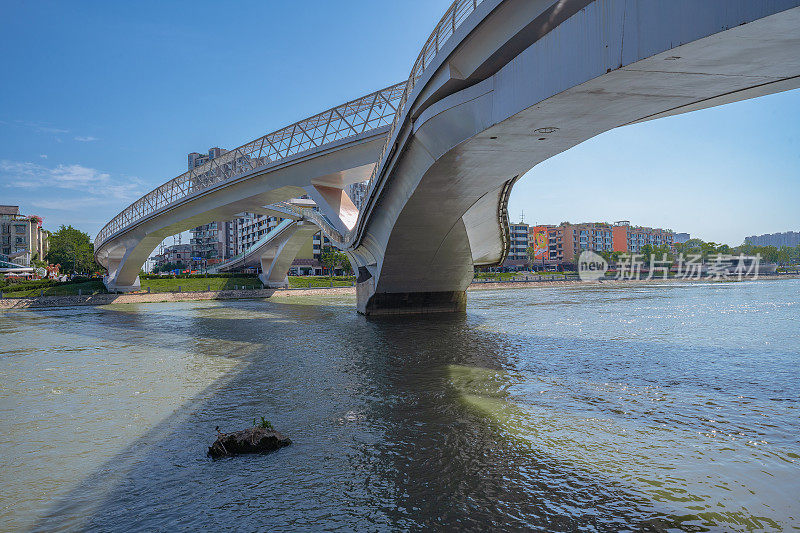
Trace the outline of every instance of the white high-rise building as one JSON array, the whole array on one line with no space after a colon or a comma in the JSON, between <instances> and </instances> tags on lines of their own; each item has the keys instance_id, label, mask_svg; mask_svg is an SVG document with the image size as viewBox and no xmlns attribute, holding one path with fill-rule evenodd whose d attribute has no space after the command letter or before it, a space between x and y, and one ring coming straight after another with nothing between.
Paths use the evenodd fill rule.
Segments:
<instances>
[{"instance_id":1,"label":"white high-rise building","mask_svg":"<svg viewBox=\"0 0 800 533\"><path fill-rule=\"evenodd\" d=\"M257 241L269 232L273 230L283 219L276 217L258 214L248 213L242 213L234 222L236 249L236 254L242 253L250 247Z\"/></svg>"},{"instance_id":2,"label":"white high-rise building","mask_svg":"<svg viewBox=\"0 0 800 533\"><path fill-rule=\"evenodd\" d=\"M357 209L361 210L363 204L366 199L366 196L368 188L368 182L366 181L364 182L356 183L349 185L346 191L351 200Z\"/></svg>"},{"instance_id":3,"label":"white high-rise building","mask_svg":"<svg viewBox=\"0 0 800 533\"><path fill-rule=\"evenodd\" d=\"M231 221L216 221L195 228L190 231L192 235L190 242L192 249L192 257L206 260L212 264L225 261L237 253L236 233L234 225ZM187 155L188 170L198 167L226 153L227 150L217 147L212 147L204 154L194 152Z\"/></svg>"}]
</instances>

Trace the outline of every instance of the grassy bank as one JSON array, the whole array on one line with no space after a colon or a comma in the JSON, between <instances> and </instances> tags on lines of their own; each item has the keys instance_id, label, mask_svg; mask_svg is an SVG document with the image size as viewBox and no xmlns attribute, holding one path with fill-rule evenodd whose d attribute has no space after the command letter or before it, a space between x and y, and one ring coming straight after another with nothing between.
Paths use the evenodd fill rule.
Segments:
<instances>
[{"instance_id":1,"label":"grassy bank","mask_svg":"<svg viewBox=\"0 0 800 533\"><path fill-rule=\"evenodd\" d=\"M335 276L331 278L327 276L289 276L289 282L290 288L301 288L330 287L332 282L332 287L348 287L354 284L354 276Z\"/></svg>"},{"instance_id":2,"label":"grassy bank","mask_svg":"<svg viewBox=\"0 0 800 533\"><path fill-rule=\"evenodd\" d=\"M66 283L48 287L26 287L35 284L35 282L24 282L16 283L0 289L5 298L22 298L40 296L40 295L51 296L78 295L79 291L83 295L103 294L108 292L100 279L74 283Z\"/></svg>"},{"instance_id":3,"label":"grassy bank","mask_svg":"<svg viewBox=\"0 0 800 533\"><path fill-rule=\"evenodd\" d=\"M141 288L146 291L149 286L151 292L176 292L179 286L181 291L204 291L209 290L214 291L243 289L262 289L262 282L256 277L250 276L222 278L209 276L208 278L202 277L185 279L162 278L141 280ZM331 286L331 278L324 276L289 276L289 288L304 288L327 287ZM343 276L333 277L333 287L352 286L354 277Z\"/></svg>"},{"instance_id":4,"label":"grassy bank","mask_svg":"<svg viewBox=\"0 0 800 533\"><path fill-rule=\"evenodd\" d=\"M260 289L262 285L259 279L253 276L231 277L213 277L209 276L208 278L203 277L191 278L167 278L141 279L141 287L143 291L160 292L175 292L179 290L186 292L207 291L234 290L243 288L254 289Z\"/></svg>"},{"instance_id":5,"label":"grassy bank","mask_svg":"<svg viewBox=\"0 0 800 533\"><path fill-rule=\"evenodd\" d=\"M229 277L211 277L175 278L146 278L141 280L142 291L149 291L153 293L175 292L179 290L183 292L213 291L251 289L261 289L262 285L259 279L253 276ZM15 283L1 289L5 298L18 298L33 297L41 295L50 296L86 295L103 294L108 292L100 279L73 283L64 283L47 287L41 287L41 282L36 281ZM309 276L297 277L289 277L290 288L323 288L331 286L331 278L326 276ZM353 285L354 278L350 276L335 276L333 280L333 287L348 287Z\"/></svg>"}]
</instances>

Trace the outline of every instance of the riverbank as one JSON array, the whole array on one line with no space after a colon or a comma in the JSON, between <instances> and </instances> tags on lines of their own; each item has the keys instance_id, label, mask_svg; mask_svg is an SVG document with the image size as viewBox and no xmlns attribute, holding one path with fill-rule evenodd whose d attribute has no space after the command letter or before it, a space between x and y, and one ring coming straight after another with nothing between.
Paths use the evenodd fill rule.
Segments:
<instances>
[{"instance_id":1,"label":"riverbank","mask_svg":"<svg viewBox=\"0 0 800 533\"><path fill-rule=\"evenodd\" d=\"M93 306L117 304L180 302L189 301L243 299L256 299L285 296L310 295L334 295L355 294L355 287L335 287L331 288L293 289L259 289L208 291L184 292L101 294L82 296L75 295L57 296L42 296L23 298L7 298L0 300L0 309L19 309L45 307L84 306Z\"/></svg>"},{"instance_id":2,"label":"riverbank","mask_svg":"<svg viewBox=\"0 0 800 533\"><path fill-rule=\"evenodd\" d=\"M290 289L240 289L209 291L147 293L101 294L86 295L41 296L22 298L8 298L0 299L0 310L51 307L80 306L96 306L114 304L127 304L242 299L260 299L273 297L335 295L355 295L357 289L353 286L337 287L308 288ZM707 280L672 279L634 280L608 280L592 281L570 280L482 282L472 283L467 291L481 291L488 290L594 286L622 286L649 283L667 283L684 282L707 283ZM779 276L761 276L758 280L800 279L799 275L781 275Z\"/></svg>"},{"instance_id":3,"label":"riverbank","mask_svg":"<svg viewBox=\"0 0 800 533\"><path fill-rule=\"evenodd\" d=\"M198 292L211 292L259 289L263 287L262 283L255 275L228 275L179 277L141 277L141 291L149 293ZM88 296L105 294L109 292L100 279L65 282L57 282L53 280L36 280L0 285L0 301L3 297L18 298L30 298L42 296ZM289 288L298 289L338 287L348 287L354 284L355 278L351 276L288 276Z\"/></svg>"}]
</instances>

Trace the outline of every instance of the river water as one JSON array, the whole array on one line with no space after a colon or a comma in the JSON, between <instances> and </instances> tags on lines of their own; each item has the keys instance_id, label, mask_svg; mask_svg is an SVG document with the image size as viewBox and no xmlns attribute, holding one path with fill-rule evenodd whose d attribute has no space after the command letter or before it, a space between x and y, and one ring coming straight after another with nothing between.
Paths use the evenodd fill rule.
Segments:
<instances>
[{"instance_id":1,"label":"river water","mask_svg":"<svg viewBox=\"0 0 800 533\"><path fill-rule=\"evenodd\" d=\"M470 292L467 315L375 320L354 313L354 298L324 297L260 301L189 302L0 312L0 530L83 530L106 531L171 530L484 530L619 531L790 530L800 528L800 280L733 283L540 288ZM224 432L243 428L263 415L295 442L274 454L211 461L204 454L218 424Z\"/></svg>"}]
</instances>

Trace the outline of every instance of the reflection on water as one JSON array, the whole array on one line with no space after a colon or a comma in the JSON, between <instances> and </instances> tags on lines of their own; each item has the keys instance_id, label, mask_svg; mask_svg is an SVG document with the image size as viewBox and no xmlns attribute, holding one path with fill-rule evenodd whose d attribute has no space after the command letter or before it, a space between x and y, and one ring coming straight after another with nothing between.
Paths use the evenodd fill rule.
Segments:
<instances>
[{"instance_id":1,"label":"reflection on water","mask_svg":"<svg viewBox=\"0 0 800 533\"><path fill-rule=\"evenodd\" d=\"M470 293L468 315L371 321L352 312L353 301L329 298L135 305L97 308L10 312L0 315L0 447L0 520L8 528L130 530L133 523L142 529L415 529L670 530L793 529L800 524L798 365L800 361L800 281L730 284L504 290ZM213 461L204 456L216 425L230 431L263 414L296 443L274 454Z\"/></svg>"}]
</instances>

